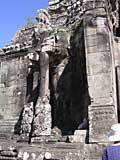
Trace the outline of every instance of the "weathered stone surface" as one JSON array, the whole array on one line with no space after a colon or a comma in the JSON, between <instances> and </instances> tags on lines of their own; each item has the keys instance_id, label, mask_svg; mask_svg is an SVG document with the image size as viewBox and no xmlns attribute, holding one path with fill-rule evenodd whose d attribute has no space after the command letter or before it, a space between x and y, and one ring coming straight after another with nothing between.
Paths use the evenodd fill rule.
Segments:
<instances>
[{"instance_id":1,"label":"weathered stone surface","mask_svg":"<svg viewBox=\"0 0 120 160\"><path fill-rule=\"evenodd\" d=\"M90 141L93 142L107 142L108 140L107 136L111 127L111 125L116 123L116 119L115 115L116 115L114 106L90 106L89 109L89 129Z\"/></svg>"},{"instance_id":2,"label":"weathered stone surface","mask_svg":"<svg viewBox=\"0 0 120 160\"><path fill-rule=\"evenodd\" d=\"M37 11L37 23L23 28L18 31L13 38L10 44L0 50L0 138L5 142L1 142L2 146L6 144L5 139L10 140L12 138L20 143L15 143L16 148L12 149L0 148L0 159L24 159L33 160L37 159L74 160L84 160L100 159L104 146L97 143L107 143L107 137L105 136L108 132L111 125L117 122L117 117L120 113L119 108L119 61L119 38L113 36L119 35L118 7L106 0L83 0L50 0L48 10L41 9ZM13 133L21 134L19 138L14 138ZM86 127L82 126L85 119L86 121ZM30 146L26 142L32 143ZM67 139L68 136L73 139ZM89 144L93 142L97 144ZM90 143L85 145L85 142ZM115 73L115 66L117 69ZM73 143L66 143L71 141Z\"/></svg>"},{"instance_id":3,"label":"weathered stone surface","mask_svg":"<svg viewBox=\"0 0 120 160\"><path fill-rule=\"evenodd\" d=\"M39 95L40 93L40 98L38 98L37 103L35 107L35 116L33 122L33 131L32 136L46 135L50 135L51 133L51 107L49 103L49 97L50 99L49 90L49 56L48 54L44 52L45 53L40 53L40 77L41 75L40 80L40 88Z\"/></svg>"},{"instance_id":4,"label":"weathered stone surface","mask_svg":"<svg viewBox=\"0 0 120 160\"><path fill-rule=\"evenodd\" d=\"M84 143L86 141L86 137L87 131L85 130L75 130L74 135L70 136L69 137L69 141L73 143Z\"/></svg>"},{"instance_id":5,"label":"weathered stone surface","mask_svg":"<svg viewBox=\"0 0 120 160\"><path fill-rule=\"evenodd\" d=\"M31 127L33 119L33 114L34 116L33 111L33 102L30 103L24 106L23 111L22 118L23 116L21 124L21 129L20 133L23 134L30 136L29 135L30 131L31 133Z\"/></svg>"},{"instance_id":6,"label":"weathered stone surface","mask_svg":"<svg viewBox=\"0 0 120 160\"><path fill-rule=\"evenodd\" d=\"M19 127L18 128L17 122L21 113L21 111L23 107L25 102L26 82L26 62L24 57L23 56L19 58L18 57L11 59L10 58L6 56L6 61L5 59L1 60L0 85L0 114L1 132L17 132ZM15 127L16 124L16 129ZM8 127L8 131L7 129Z\"/></svg>"},{"instance_id":7,"label":"weathered stone surface","mask_svg":"<svg viewBox=\"0 0 120 160\"><path fill-rule=\"evenodd\" d=\"M37 158L41 160L44 160L45 156L49 153L50 156L51 154L51 159L58 160L71 160L69 159L76 160L85 160L83 159L89 160L96 159L94 160L99 160L101 159L101 155L106 145L104 144L93 144L75 143L46 143L34 144L30 145L23 143L14 143L11 147L12 141L7 141L7 144L4 140L4 142L1 142L2 147L0 150L1 151L12 152L17 153L17 157L15 157L13 158L19 159L23 159L27 156L27 160L36 160ZM10 160L10 158L12 159L13 157L9 157ZM7 155L6 158L8 158ZM0 158L2 159L1 156Z\"/></svg>"},{"instance_id":8,"label":"weathered stone surface","mask_svg":"<svg viewBox=\"0 0 120 160\"><path fill-rule=\"evenodd\" d=\"M89 94L91 98L91 104L89 107L89 137L89 141L93 142L100 141L105 141L104 135L106 135L110 128L112 124L117 122L116 104L116 100L117 96L113 94L116 92L116 88L113 84L115 79L114 74L115 76L114 60L112 55L113 53L111 47L112 49L111 42L111 37L110 33L108 29L108 25L106 17L101 14L96 17L92 17L96 15L96 9L93 16L92 12L90 16L86 11L86 15L85 22L86 26L84 30L85 34L86 48L86 56L87 70L88 80ZM102 122L104 122L106 121L104 127ZM94 18L94 21L92 21L92 18ZM91 31L91 34L89 34L89 31ZM97 124L100 122L102 124ZM110 125L105 125L108 123ZM97 111L98 113L98 118L97 115ZM112 118L107 118L110 117Z\"/></svg>"},{"instance_id":9,"label":"weathered stone surface","mask_svg":"<svg viewBox=\"0 0 120 160\"><path fill-rule=\"evenodd\" d=\"M47 97L43 97L42 101L41 99L38 99L38 101L36 107L35 116L33 122L33 130L32 128L33 132L32 135L33 137L43 135L50 135L51 133L51 107L48 101Z\"/></svg>"}]
</instances>

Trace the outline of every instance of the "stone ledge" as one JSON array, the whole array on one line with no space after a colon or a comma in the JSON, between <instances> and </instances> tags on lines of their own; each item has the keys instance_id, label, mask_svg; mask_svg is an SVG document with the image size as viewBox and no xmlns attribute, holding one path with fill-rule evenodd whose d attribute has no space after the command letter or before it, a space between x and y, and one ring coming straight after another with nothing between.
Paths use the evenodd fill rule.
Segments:
<instances>
[{"instance_id":1,"label":"stone ledge","mask_svg":"<svg viewBox=\"0 0 120 160\"><path fill-rule=\"evenodd\" d=\"M5 142L1 143L2 149L3 147L6 152L6 150L11 151L11 149L16 150L18 154L17 157L17 158L24 159L26 155L29 158L26 160L34 160L34 157L39 158L41 157L41 160L43 160L46 153L50 153L51 155L52 160L89 160L100 160L103 150L107 144L93 144L75 143L69 143L59 142L52 144L44 143L32 144L28 145L27 143L17 143L10 141L3 141ZM11 160L16 160L16 158L12 157L11 157L12 159L8 158ZM16 147L13 147L14 145ZM4 155L3 159L5 157ZM1 156L0 158L2 159ZM10 147L11 145L12 147ZM15 155L16 157L16 154Z\"/></svg>"}]
</instances>

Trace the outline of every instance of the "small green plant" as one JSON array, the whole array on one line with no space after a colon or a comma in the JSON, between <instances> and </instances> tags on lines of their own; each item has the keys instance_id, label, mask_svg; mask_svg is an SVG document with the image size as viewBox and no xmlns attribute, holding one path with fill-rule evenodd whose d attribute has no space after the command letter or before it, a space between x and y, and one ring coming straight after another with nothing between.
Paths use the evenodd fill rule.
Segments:
<instances>
[{"instance_id":1,"label":"small green plant","mask_svg":"<svg viewBox=\"0 0 120 160\"><path fill-rule=\"evenodd\" d=\"M35 20L34 16L29 16L27 17L26 18L26 26L32 26L36 23Z\"/></svg>"}]
</instances>

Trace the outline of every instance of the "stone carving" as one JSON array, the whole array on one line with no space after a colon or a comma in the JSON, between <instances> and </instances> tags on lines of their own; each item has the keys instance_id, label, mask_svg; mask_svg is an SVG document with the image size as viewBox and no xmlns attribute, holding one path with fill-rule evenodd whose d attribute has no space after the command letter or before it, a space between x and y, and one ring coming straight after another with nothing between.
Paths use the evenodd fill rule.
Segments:
<instances>
[{"instance_id":1,"label":"stone carving","mask_svg":"<svg viewBox=\"0 0 120 160\"><path fill-rule=\"evenodd\" d=\"M90 126L90 132L89 130L90 136L90 141L97 141L102 139L102 141L105 141L107 139L107 135L109 130L111 126L111 124L117 123L116 122L115 117L112 116L115 116L115 111L113 106L104 106L106 107L102 106L98 106L96 107L90 107L89 110ZM105 125L102 124L104 123ZM96 127L97 126L99 127Z\"/></svg>"},{"instance_id":2,"label":"stone carving","mask_svg":"<svg viewBox=\"0 0 120 160\"><path fill-rule=\"evenodd\" d=\"M43 31L48 31L52 29L51 27L50 16L48 12L45 10L41 9L37 11L38 15L36 18L38 22L38 29L41 33L41 29L43 33Z\"/></svg>"},{"instance_id":3,"label":"stone carving","mask_svg":"<svg viewBox=\"0 0 120 160\"><path fill-rule=\"evenodd\" d=\"M51 134L52 135L56 137L61 137L62 135L62 133L60 129L56 126L52 129Z\"/></svg>"},{"instance_id":4,"label":"stone carving","mask_svg":"<svg viewBox=\"0 0 120 160\"><path fill-rule=\"evenodd\" d=\"M33 123L33 130L32 135L33 137L43 135L50 135L51 133L51 107L49 103L48 97L46 95L45 97L39 98L35 109L35 115Z\"/></svg>"},{"instance_id":5,"label":"stone carving","mask_svg":"<svg viewBox=\"0 0 120 160\"><path fill-rule=\"evenodd\" d=\"M29 135L31 131L31 127L33 119L33 102L32 102L28 103L28 104L24 106L23 111L22 118L23 116L22 120L21 127L21 134L23 134L27 136L29 136Z\"/></svg>"},{"instance_id":6,"label":"stone carving","mask_svg":"<svg viewBox=\"0 0 120 160\"><path fill-rule=\"evenodd\" d=\"M118 19L119 19L118 7L113 6L112 1L104 0L50 0L48 10L39 9L37 13L37 23L31 26L27 26L19 30L12 39L11 43L0 50L0 138L4 134L12 133L20 134L29 139L29 142L45 142L45 143L62 141L62 144L53 144L55 150L51 151L51 147L41 148L34 152L29 153L29 149L18 154L21 158L37 159L44 159L48 148L53 160L54 159L91 159L99 159L103 145L100 150L99 143L106 142L106 137L102 137L108 133L110 126L117 121L117 117L119 113L119 105L118 91L116 91L116 77L115 69L119 64L120 40L119 40L120 35L119 31L120 27ZM14 158L14 152L5 152L0 150L0 156L7 156L8 158L10 153ZM81 144L66 144L68 137L71 142L79 143ZM85 142L89 143L93 142L97 143L97 147L92 144L88 145L84 144ZM67 149L63 152L62 148L66 148ZM117 89L119 87L117 82ZM20 125L20 130L18 129ZM41 153L36 153L37 151Z\"/></svg>"}]
</instances>

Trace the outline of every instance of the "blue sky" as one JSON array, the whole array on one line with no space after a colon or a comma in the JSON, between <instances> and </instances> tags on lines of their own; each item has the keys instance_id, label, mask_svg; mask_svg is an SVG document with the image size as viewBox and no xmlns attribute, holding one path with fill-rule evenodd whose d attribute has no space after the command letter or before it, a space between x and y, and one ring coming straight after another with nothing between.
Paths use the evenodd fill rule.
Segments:
<instances>
[{"instance_id":1,"label":"blue sky","mask_svg":"<svg viewBox=\"0 0 120 160\"><path fill-rule=\"evenodd\" d=\"M5 45L5 44L9 43L11 39L14 35L17 30L24 25L25 25L26 19L26 17L31 16L35 16L37 12L37 9L44 8L46 8L48 5L48 0L0 0L0 48L4 47Z\"/></svg>"}]
</instances>

